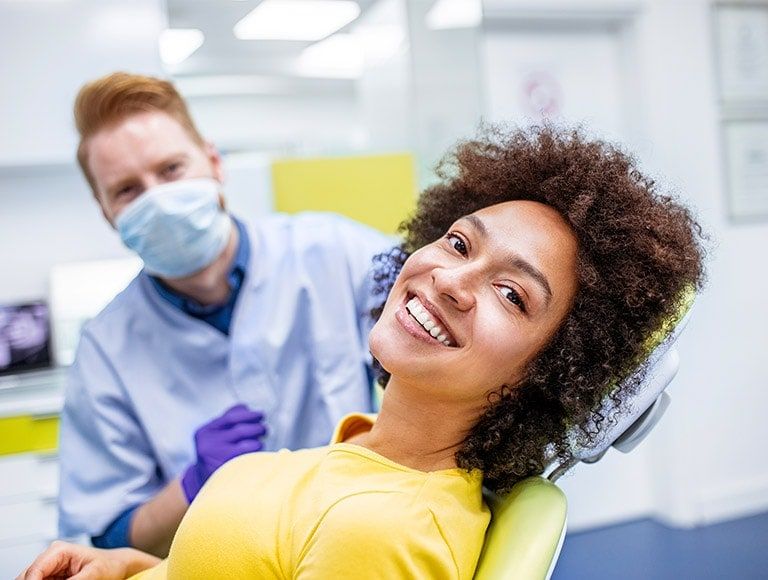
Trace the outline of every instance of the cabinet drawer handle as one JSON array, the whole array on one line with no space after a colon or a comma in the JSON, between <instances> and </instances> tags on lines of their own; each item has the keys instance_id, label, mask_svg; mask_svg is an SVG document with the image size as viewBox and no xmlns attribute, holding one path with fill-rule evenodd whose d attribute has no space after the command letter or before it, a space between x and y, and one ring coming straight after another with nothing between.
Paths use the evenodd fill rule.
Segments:
<instances>
[{"instance_id":1,"label":"cabinet drawer handle","mask_svg":"<svg viewBox=\"0 0 768 580\"><path fill-rule=\"evenodd\" d=\"M31 417L33 421L42 421L54 419L59 419L59 413L55 412L50 412L48 413L42 413L32 414Z\"/></svg>"}]
</instances>

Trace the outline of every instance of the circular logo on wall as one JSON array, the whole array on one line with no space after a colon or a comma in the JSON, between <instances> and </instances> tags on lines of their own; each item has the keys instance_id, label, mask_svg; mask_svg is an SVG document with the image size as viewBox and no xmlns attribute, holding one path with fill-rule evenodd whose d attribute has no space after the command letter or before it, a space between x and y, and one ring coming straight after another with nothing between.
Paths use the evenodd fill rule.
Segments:
<instances>
[{"instance_id":1,"label":"circular logo on wall","mask_svg":"<svg viewBox=\"0 0 768 580\"><path fill-rule=\"evenodd\" d=\"M563 102L563 92L560 84L552 74L544 71L537 71L527 74L524 78L522 84L522 100L523 107L527 113L535 117L544 118L556 117L561 114Z\"/></svg>"}]
</instances>

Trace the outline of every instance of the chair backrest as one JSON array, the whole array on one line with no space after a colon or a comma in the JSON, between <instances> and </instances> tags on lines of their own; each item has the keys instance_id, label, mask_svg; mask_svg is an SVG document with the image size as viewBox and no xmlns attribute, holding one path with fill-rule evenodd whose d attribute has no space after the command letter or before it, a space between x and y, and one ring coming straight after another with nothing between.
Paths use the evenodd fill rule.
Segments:
<instances>
[{"instance_id":1,"label":"chair backrest","mask_svg":"<svg viewBox=\"0 0 768 580\"><path fill-rule=\"evenodd\" d=\"M560 551L566 528L567 505L565 495L556 485L542 477L531 477L517 483L504 498L487 493L486 500L492 512L492 518L475 574L474 580L542 580L550 577Z\"/></svg>"},{"instance_id":2,"label":"chair backrest","mask_svg":"<svg viewBox=\"0 0 768 580\"><path fill-rule=\"evenodd\" d=\"M649 340L648 347L650 352L645 369L642 388L637 390L628 406L616 413L609 395L604 400L600 410L603 415L616 415L613 422L601 428L591 444L573 447L573 462L556 467L547 480L542 477L531 477L520 482L504 497L486 493L486 500L492 512L492 518L475 574L475 580L549 580L557 560L565 534L567 522L566 498L563 493L553 482L579 461L591 463L600 459L611 446L625 453L631 451L653 428L668 407L670 399L664 390L675 376L679 366L679 357L673 344L688 322L695 294L690 291L682 301L679 314Z\"/></svg>"},{"instance_id":3,"label":"chair backrest","mask_svg":"<svg viewBox=\"0 0 768 580\"><path fill-rule=\"evenodd\" d=\"M625 453L635 448L650 432L669 406L670 398L664 391L676 375L679 367L679 356L674 346L678 337L690 319L693 300L693 294L684 301L679 319L675 321L673 328L653 338L654 345L647 361L642 385L632 397L625 408L616 412L614 401L607 395L600 409L601 415L612 417L612 421L602 426L589 444L574 445L572 452L575 461L567 466L570 468L577 462L593 463L600 459L611 446ZM555 480L568 469L560 469L551 479ZM626 380L634 380L634 376Z\"/></svg>"}]
</instances>

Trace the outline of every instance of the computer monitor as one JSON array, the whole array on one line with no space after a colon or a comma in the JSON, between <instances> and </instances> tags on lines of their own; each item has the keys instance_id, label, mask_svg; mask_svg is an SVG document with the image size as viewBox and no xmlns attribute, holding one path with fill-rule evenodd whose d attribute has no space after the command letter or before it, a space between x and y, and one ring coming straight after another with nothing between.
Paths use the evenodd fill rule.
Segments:
<instances>
[{"instance_id":1,"label":"computer monitor","mask_svg":"<svg viewBox=\"0 0 768 580\"><path fill-rule=\"evenodd\" d=\"M0 375L4 375L44 368L51 366L50 323L48 307L44 301L34 301L17 304L0 304Z\"/></svg>"}]
</instances>

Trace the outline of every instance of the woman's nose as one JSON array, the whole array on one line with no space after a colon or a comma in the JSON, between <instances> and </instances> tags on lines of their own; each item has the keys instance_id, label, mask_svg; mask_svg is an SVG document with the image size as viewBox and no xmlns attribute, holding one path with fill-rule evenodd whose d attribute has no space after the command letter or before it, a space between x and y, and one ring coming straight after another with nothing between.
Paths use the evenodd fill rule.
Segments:
<instances>
[{"instance_id":1,"label":"woman's nose","mask_svg":"<svg viewBox=\"0 0 768 580\"><path fill-rule=\"evenodd\" d=\"M456 308L463 311L469 310L473 307L475 302L472 284L472 274L468 267L456 267L452 268L436 268L432 274L433 284L438 295L449 302Z\"/></svg>"}]
</instances>

